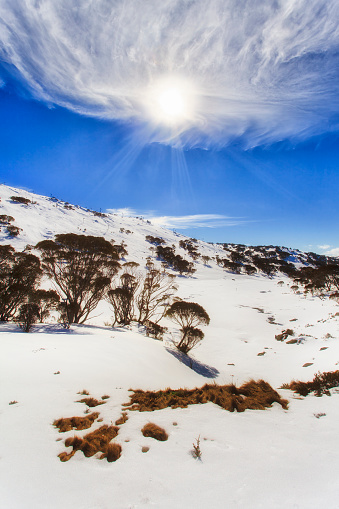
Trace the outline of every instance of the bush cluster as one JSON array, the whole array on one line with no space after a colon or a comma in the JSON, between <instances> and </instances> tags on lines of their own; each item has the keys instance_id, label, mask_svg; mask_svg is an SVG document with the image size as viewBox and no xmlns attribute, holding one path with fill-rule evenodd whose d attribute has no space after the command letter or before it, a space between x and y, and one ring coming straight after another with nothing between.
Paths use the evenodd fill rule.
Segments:
<instances>
[{"instance_id":1,"label":"bush cluster","mask_svg":"<svg viewBox=\"0 0 339 509\"><path fill-rule=\"evenodd\" d=\"M293 381L289 384L283 386L286 388L288 388L298 393L303 396L306 396L312 392L319 397L323 395L330 395L329 389L339 386L339 370L331 372L320 372L315 375L312 381L308 382L297 381Z\"/></svg>"},{"instance_id":2,"label":"bush cluster","mask_svg":"<svg viewBox=\"0 0 339 509\"><path fill-rule=\"evenodd\" d=\"M192 239L186 239L184 240L180 240L179 243L179 247L187 251L189 254L193 259L194 260L196 260L201 256L197 249L197 246L193 243Z\"/></svg>"},{"instance_id":3,"label":"bush cluster","mask_svg":"<svg viewBox=\"0 0 339 509\"><path fill-rule=\"evenodd\" d=\"M156 253L159 260L160 260L164 263L166 267L171 268L175 271L179 271L180 275L185 274L193 274L195 271L193 263L186 260L182 257L180 255L176 254L174 248L169 246L165 246L157 245L156 249Z\"/></svg>"},{"instance_id":4,"label":"bush cluster","mask_svg":"<svg viewBox=\"0 0 339 509\"><path fill-rule=\"evenodd\" d=\"M33 203L30 199L20 196L11 196L10 198L13 202L26 205Z\"/></svg>"}]
</instances>

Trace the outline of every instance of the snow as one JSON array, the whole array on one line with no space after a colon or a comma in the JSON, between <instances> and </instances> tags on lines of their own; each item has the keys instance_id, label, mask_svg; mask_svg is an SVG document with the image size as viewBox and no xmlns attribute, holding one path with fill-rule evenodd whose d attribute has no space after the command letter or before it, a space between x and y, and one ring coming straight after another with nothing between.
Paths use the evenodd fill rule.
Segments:
<instances>
[{"instance_id":1,"label":"snow","mask_svg":"<svg viewBox=\"0 0 339 509\"><path fill-rule=\"evenodd\" d=\"M288 279L280 275L274 278L229 274L211 261L211 268L197 262L197 272L191 277L178 277L179 296L202 305L210 315L211 324L204 328L205 338L192 353L192 369L178 356L172 341L178 331L171 322L162 322L170 328L163 342L147 338L136 324L129 328L112 328L103 324L110 321L110 309L103 303L85 325L72 325L69 331L54 322L39 325L29 334L24 333L14 324L0 324L0 506L9 509L134 509L148 507L163 509L210 508L300 508L304 509L338 508L338 486L339 456L335 445L339 416L339 391L332 389L332 396L302 398L288 390L280 389L281 385L294 379L311 380L316 372L337 370L339 363L337 304L332 301L293 293ZM82 436L104 424L115 424L129 399L129 389L155 390L180 387L193 388L208 383L243 383L251 378L267 380L290 403L287 411L275 403L271 409L230 413L211 403L151 412L128 411L128 421L121 426L116 441L122 445L122 456L113 464L95 457L87 458L79 451L67 462L61 463L57 455L66 449L64 441L75 434ZM81 208L65 209L63 204L21 190L0 186L1 206L0 213L15 216L15 224L23 230L17 239L9 239L3 231L0 240L19 249L59 233L71 232L100 235L127 243L127 261L138 261L142 267L151 253L145 235L162 236L168 244L178 245L181 236L139 219L109 215L103 219ZM111 397L95 409L104 421L94 423L90 430L59 433L52 422L59 417L84 416L85 405L78 402L84 389L99 400L105 393ZM143 437L140 429L149 421L165 428L170 437L166 443ZM278 342L274 337L288 327L293 329L297 343ZM222 248L198 241L199 252L212 257ZM12 203L9 198L14 194L27 197L38 204L28 206ZM194 459L190 451L200 436L201 460ZM132 234L120 233L120 228L132 230ZM141 450L143 445L150 448L145 454Z\"/></svg>"}]
</instances>

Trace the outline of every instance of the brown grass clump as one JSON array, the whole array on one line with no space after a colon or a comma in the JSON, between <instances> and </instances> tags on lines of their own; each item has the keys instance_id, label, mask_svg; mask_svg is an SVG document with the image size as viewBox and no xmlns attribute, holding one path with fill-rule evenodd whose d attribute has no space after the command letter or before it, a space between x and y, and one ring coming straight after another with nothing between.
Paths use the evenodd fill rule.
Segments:
<instances>
[{"instance_id":1,"label":"brown grass clump","mask_svg":"<svg viewBox=\"0 0 339 509\"><path fill-rule=\"evenodd\" d=\"M90 395L90 394L87 390L83 389L83 390L78 392L78 394L83 395Z\"/></svg>"},{"instance_id":2,"label":"brown grass clump","mask_svg":"<svg viewBox=\"0 0 339 509\"><path fill-rule=\"evenodd\" d=\"M284 384L288 388L296 392L302 396L306 396L312 392L319 397L323 395L323 394L330 395L329 389L339 386L339 370L331 372L318 372L314 377L312 381L308 382L297 381L293 381L289 384Z\"/></svg>"},{"instance_id":3,"label":"brown grass clump","mask_svg":"<svg viewBox=\"0 0 339 509\"><path fill-rule=\"evenodd\" d=\"M105 425L92 432L87 434L82 438L76 436L66 439L65 443L66 447L72 446L73 450L70 454L65 452L58 455L61 461L68 461L74 454L77 450L81 450L86 457L90 457L98 452L102 452L108 459L108 452L110 444L110 441L117 436L119 428L114 426L109 426ZM113 453L111 449L110 457L113 457ZM111 462L116 460L107 460Z\"/></svg>"},{"instance_id":4,"label":"brown grass clump","mask_svg":"<svg viewBox=\"0 0 339 509\"><path fill-rule=\"evenodd\" d=\"M120 425L124 424L128 419L128 417L127 412L122 412L122 414L120 418L115 421L115 425L119 426Z\"/></svg>"},{"instance_id":5,"label":"brown grass clump","mask_svg":"<svg viewBox=\"0 0 339 509\"><path fill-rule=\"evenodd\" d=\"M86 403L85 404L89 407L95 407L99 405L105 404L105 401L100 401L92 397L88 398L84 398L76 402Z\"/></svg>"},{"instance_id":6,"label":"brown grass clump","mask_svg":"<svg viewBox=\"0 0 339 509\"><path fill-rule=\"evenodd\" d=\"M122 449L120 444L114 442L107 445L107 452L101 455L100 459L102 459L106 458L108 462L113 462L120 458Z\"/></svg>"},{"instance_id":7,"label":"brown grass clump","mask_svg":"<svg viewBox=\"0 0 339 509\"><path fill-rule=\"evenodd\" d=\"M73 457L76 451L72 451L71 453L63 452L58 455L58 456L60 459L60 461L65 462L71 459L71 457Z\"/></svg>"},{"instance_id":8,"label":"brown grass clump","mask_svg":"<svg viewBox=\"0 0 339 509\"><path fill-rule=\"evenodd\" d=\"M106 453L109 442L118 435L119 427L103 425L98 429L84 436L83 443L81 449L86 457L92 456L97 452L102 451L100 452Z\"/></svg>"},{"instance_id":9,"label":"brown grass clump","mask_svg":"<svg viewBox=\"0 0 339 509\"><path fill-rule=\"evenodd\" d=\"M53 425L58 428L60 433L69 431L73 429L80 430L86 429L90 428L99 415L99 412L94 413L90 414L85 417L79 417L61 418L54 421Z\"/></svg>"},{"instance_id":10,"label":"brown grass clump","mask_svg":"<svg viewBox=\"0 0 339 509\"><path fill-rule=\"evenodd\" d=\"M155 439L159 441L165 441L169 438L165 430L157 425L153 423L147 423L142 429L142 434L146 437L150 437Z\"/></svg>"},{"instance_id":11,"label":"brown grass clump","mask_svg":"<svg viewBox=\"0 0 339 509\"><path fill-rule=\"evenodd\" d=\"M256 381L252 380L240 386L239 392L245 396L244 404L245 404L244 410L247 409L261 409L263 410L268 407L271 407L274 402L281 404L282 408L287 409L288 404L287 400L281 398L279 394L266 382L263 380Z\"/></svg>"},{"instance_id":12,"label":"brown grass clump","mask_svg":"<svg viewBox=\"0 0 339 509\"><path fill-rule=\"evenodd\" d=\"M234 384L228 385L206 384L203 387L190 390L185 389L158 391L149 391L135 390L130 397L130 402L124 405L130 410L147 411L151 411L168 407L176 408L179 407L184 408L192 404L200 404L212 402L227 410L232 412L236 410L240 412L246 409L263 409L271 406L273 402L277 402L286 410L288 403L266 382L262 380L256 381L252 380L238 388Z\"/></svg>"},{"instance_id":13,"label":"brown grass clump","mask_svg":"<svg viewBox=\"0 0 339 509\"><path fill-rule=\"evenodd\" d=\"M74 452L81 449L83 444L83 439L77 436L73 436L75 437L69 437L69 438L65 440L65 446L67 447L72 446L74 451Z\"/></svg>"},{"instance_id":14,"label":"brown grass clump","mask_svg":"<svg viewBox=\"0 0 339 509\"><path fill-rule=\"evenodd\" d=\"M111 398L110 397L110 396L105 394L106 395L104 395L100 398L103 400Z\"/></svg>"}]
</instances>

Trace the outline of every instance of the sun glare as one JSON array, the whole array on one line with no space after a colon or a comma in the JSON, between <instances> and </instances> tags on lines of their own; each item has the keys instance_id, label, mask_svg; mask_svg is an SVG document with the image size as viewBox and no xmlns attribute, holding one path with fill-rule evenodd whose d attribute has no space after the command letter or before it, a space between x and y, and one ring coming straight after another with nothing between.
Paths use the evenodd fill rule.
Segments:
<instances>
[{"instance_id":1,"label":"sun glare","mask_svg":"<svg viewBox=\"0 0 339 509\"><path fill-rule=\"evenodd\" d=\"M175 125L193 122L194 118L196 99L197 94L195 89L192 84L185 80L170 78L163 78L155 83L147 90L145 102L147 113L153 120L159 123L170 125Z\"/></svg>"}]
</instances>

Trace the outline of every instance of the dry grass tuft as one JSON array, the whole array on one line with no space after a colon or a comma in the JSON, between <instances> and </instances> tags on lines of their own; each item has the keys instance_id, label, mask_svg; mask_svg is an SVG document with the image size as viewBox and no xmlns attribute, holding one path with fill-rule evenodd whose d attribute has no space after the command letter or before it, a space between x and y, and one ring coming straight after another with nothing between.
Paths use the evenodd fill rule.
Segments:
<instances>
[{"instance_id":1,"label":"dry grass tuft","mask_svg":"<svg viewBox=\"0 0 339 509\"><path fill-rule=\"evenodd\" d=\"M120 425L124 424L128 419L128 417L127 412L122 412L122 414L120 418L115 421L115 425L119 426Z\"/></svg>"},{"instance_id":2,"label":"dry grass tuft","mask_svg":"<svg viewBox=\"0 0 339 509\"><path fill-rule=\"evenodd\" d=\"M155 439L159 441L165 441L169 438L165 430L157 425L153 423L147 423L142 429L142 434L146 437L150 437Z\"/></svg>"},{"instance_id":3,"label":"dry grass tuft","mask_svg":"<svg viewBox=\"0 0 339 509\"><path fill-rule=\"evenodd\" d=\"M109 399L111 397L108 395L104 395L100 398L103 400Z\"/></svg>"},{"instance_id":4,"label":"dry grass tuft","mask_svg":"<svg viewBox=\"0 0 339 509\"><path fill-rule=\"evenodd\" d=\"M71 437L65 440L65 446L67 447L72 446L74 451L80 450L82 447L83 443L83 439L77 436L73 436L75 437Z\"/></svg>"},{"instance_id":5,"label":"dry grass tuft","mask_svg":"<svg viewBox=\"0 0 339 509\"><path fill-rule=\"evenodd\" d=\"M58 455L58 456L60 459L60 461L65 462L71 459L71 457L73 457L75 453L75 451L70 452L72 453L63 452Z\"/></svg>"},{"instance_id":6,"label":"dry grass tuft","mask_svg":"<svg viewBox=\"0 0 339 509\"><path fill-rule=\"evenodd\" d=\"M90 428L99 415L100 413L96 412L84 417L79 417L61 418L54 421L53 425L58 428L59 428L59 432L65 432L73 430L71 429L81 430Z\"/></svg>"},{"instance_id":7,"label":"dry grass tuft","mask_svg":"<svg viewBox=\"0 0 339 509\"><path fill-rule=\"evenodd\" d=\"M130 410L147 411L151 411L170 407L175 408L179 407L184 408L192 404L201 404L209 402L213 402L226 410L233 412L234 410L241 412L247 409L264 409L271 406L274 402L279 403L285 410L288 404L287 400L282 399L278 393L266 382L262 380L256 381L252 380L238 388L234 384L228 385L206 384L203 387L190 390L184 389L173 390L169 389L162 391L149 391L135 390L130 397L130 402L123 405Z\"/></svg>"},{"instance_id":8,"label":"dry grass tuft","mask_svg":"<svg viewBox=\"0 0 339 509\"><path fill-rule=\"evenodd\" d=\"M113 462L120 458L122 449L120 444L114 442L107 445L107 452L101 455L100 459L108 458L107 459L108 462Z\"/></svg>"},{"instance_id":9,"label":"dry grass tuft","mask_svg":"<svg viewBox=\"0 0 339 509\"><path fill-rule=\"evenodd\" d=\"M81 390L83 391L79 391L78 394L83 395L90 395L90 393L86 390Z\"/></svg>"},{"instance_id":10,"label":"dry grass tuft","mask_svg":"<svg viewBox=\"0 0 339 509\"><path fill-rule=\"evenodd\" d=\"M296 392L302 396L306 396L312 392L314 392L316 396L322 396L323 394L330 395L329 389L339 386L339 370L331 372L320 372L315 375L312 381L308 382L297 381L293 381L289 384L284 384L286 387Z\"/></svg>"},{"instance_id":11,"label":"dry grass tuft","mask_svg":"<svg viewBox=\"0 0 339 509\"><path fill-rule=\"evenodd\" d=\"M65 443L66 447L72 446L73 450L70 454L65 452L58 455L61 461L68 461L74 454L77 450L81 450L86 457L90 457L98 452L102 452L107 458L109 448L111 440L117 436L119 429L118 427L105 425L92 432L87 434L82 438L76 436L66 439ZM110 456L111 458L113 454L111 449ZM116 461L114 460L108 460L109 461ZM121 447L119 448L121 453Z\"/></svg>"},{"instance_id":12,"label":"dry grass tuft","mask_svg":"<svg viewBox=\"0 0 339 509\"><path fill-rule=\"evenodd\" d=\"M76 402L86 403L85 404L89 407L95 407L99 405L105 404L105 401L100 401L92 397L90 398L84 398Z\"/></svg>"}]
</instances>

